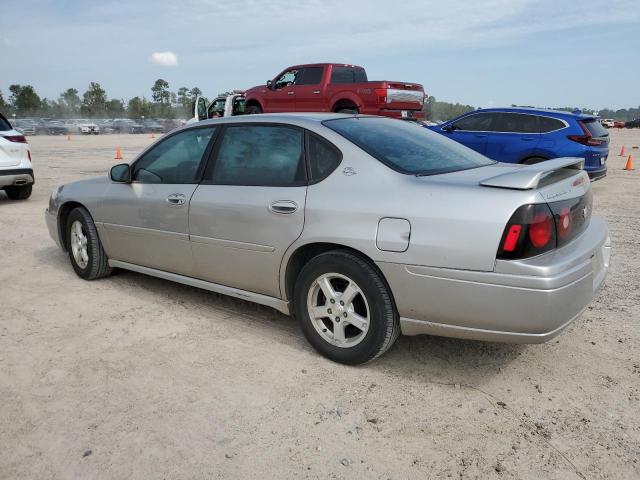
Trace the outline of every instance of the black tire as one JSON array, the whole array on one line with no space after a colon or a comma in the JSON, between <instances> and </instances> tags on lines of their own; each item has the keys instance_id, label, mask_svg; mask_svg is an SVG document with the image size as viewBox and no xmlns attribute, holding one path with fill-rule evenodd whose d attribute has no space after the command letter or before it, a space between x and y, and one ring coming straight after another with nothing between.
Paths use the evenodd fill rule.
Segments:
<instances>
[{"instance_id":1,"label":"black tire","mask_svg":"<svg viewBox=\"0 0 640 480\"><path fill-rule=\"evenodd\" d=\"M77 275L86 280L92 280L105 277L112 273L112 269L108 264L108 258L102 246L94 223L88 211L85 208L79 207L71 211L67 219L66 232L66 243L71 263ZM79 221L82 226L82 233L87 237L87 252L88 260L87 264L84 268L77 263L72 251L71 234L71 227L75 221Z\"/></svg>"},{"instance_id":2,"label":"black tire","mask_svg":"<svg viewBox=\"0 0 640 480\"><path fill-rule=\"evenodd\" d=\"M353 107L355 108L343 108L336 110L336 113L353 114L353 115L358 114L358 112L357 108Z\"/></svg>"},{"instance_id":3,"label":"black tire","mask_svg":"<svg viewBox=\"0 0 640 480\"><path fill-rule=\"evenodd\" d=\"M6 193L10 199L15 200L25 200L29 198L32 193L32 183L27 185L17 186L7 186L4 188Z\"/></svg>"},{"instance_id":4,"label":"black tire","mask_svg":"<svg viewBox=\"0 0 640 480\"><path fill-rule=\"evenodd\" d=\"M530 157L521 162L522 164L529 165L536 164L548 160L547 158L541 157Z\"/></svg>"},{"instance_id":5,"label":"black tire","mask_svg":"<svg viewBox=\"0 0 640 480\"><path fill-rule=\"evenodd\" d=\"M259 105L252 105L254 104L250 105L246 108L246 114L261 114L264 112L263 111Z\"/></svg>"},{"instance_id":6,"label":"black tire","mask_svg":"<svg viewBox=\"0 0 640 480\"><path fill-rule=\"evenodd\" d=\"M304 266L297 279L294 290L294 313L306 338L316 350L324 356L336 362L351 365L356 365L368 362L381 355L391 347L400 334L399 317L387 284L375 268L362 258L348 251L334 250L316 256ZM310 289L314 287L317 278L326 273L335 273L346 276L359 286L368 305L370 318L368 330L360 342L350 347L338 347L324 339L314 326L308 312L307 301Z\"/></svg>"}]
</instances>

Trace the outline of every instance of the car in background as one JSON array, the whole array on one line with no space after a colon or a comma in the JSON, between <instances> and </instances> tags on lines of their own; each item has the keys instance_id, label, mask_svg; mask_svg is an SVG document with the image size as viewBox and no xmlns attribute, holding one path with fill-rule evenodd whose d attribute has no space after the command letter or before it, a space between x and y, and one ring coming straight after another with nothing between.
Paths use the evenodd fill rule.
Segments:
<instances>
[{"instance_id":1,"label":"car in background","mask_svg":"<svg viewBox=\"0 0 640 480\"><path fill-rule=\"evenodd\" d=\"M195 122L207 119L241 115L245 113L245 97L243 93L233 93L235 94L225 95L217 97L207 105L204 97L197 96L193 106L193 117L187 123L191 124Z\"/></svg>"},{"instance_id":2,"label":"car in background","mask_svg":"<svg viewBox=\"0 0 640 480\"><path fill-rule=\"evenodd\" d=\"M616 128L625 128L625 122L623 121L619 121L615 120L614 123L613 127Z\"/></svg>"},{"instance_id":3,"label":"car in background","mask_svg":"<svg viewBox=\"0 0 640 480\"><path fill-rule=\"evenodd\" d=\"M139 123L133 120L129 119L116 119L111 123L111 127L115 133L124 133L135 134L144 133L144 127Z\"/></svg>"},{"instance_id":4,"label":"car in background","mask_svg":"<svg viewBox=\"0 0 640 480\"><path fill-rule=\"evenodd\" d=\"M92 134L96 135L100 133L100 129L98 125L92 121L85 119L81 119L76 122L76 132L87 135Z\"/></svg>"},{"instance_id":5,"label":"car in background","mask_svg":"<svg viewBox=\"0 0 640 480\"><path fill-rule=\"evenodd\" d=\"M608 128L613 128L615 124L614 120L612 119L600 119L600 122L603 127Z\"/></svg>"},{"instance_id":6,"label":"car in background","mask_svg":"<svg viewBox=\"0 0 640 480\"><path fill-rule=\"evenodd\" d=\"M50 135L63 135L68 133L66 125L62 121L56 120L44 120L42 128L43 133Z\"/></svg>"},{"instance_id":7,"label":"car in background","mask_svg":"<svg viewBox=\"0 0 640 480\"><path fill-rule=\"evenodd\" d=\"M153 119L144 119L139 122L143 128L143 133L164 133L164 127L157 121Z\"/></svg>"},{"instance_id":8,"label":"car in background","mask_svg":"<svg viewBox=\"0 0 640 480\"><path fill-rule=\"evenodd\" d=\"M626 122L625 125L626 128L640 128L640 119L634 119L634 120Z\"/></svg>"},{"instance_id":9,"label":"car in background","mask_svg":"<svg viewBox=\"0 0 640 480\"><path fill-rule=\"evenodd\" d=\"M17 131L24 135L37 135L37 130L36 125L32 122L22 119L16 119L13 123L13 128Z\"/></svg>"},{"instance_id":10,"label":"car in background","mask_svg":"<svg viewBox=\"0 0 640 480\"><path fill-rule=\"evenodd\" d=\"M533 164L560 157L579 157L584 159L584 167L592 181L604 177L607 171L607 160L609 152L609 134L594 115L551 110L513 107L482 109L470 112L436 126L427 127L494 160L509 163Z\"/></svg>"},{"instance_id":11,"label":"car in background","mask_svg":"<svg viewBox=\"0 0 640 480\"><path fill-rule=\"evenodd\" d=\"M289 112L332 112L369 114L408 120L420 120L424 118L423 108L425 95L422 85L410 82L388 81L369 81L365 70L362 66L330 63L319 63L289 67L261 86L253 87L245 92L246 114Z\"/></svg>"},{"instance_id":12,"label":"car in background","mask_svg":"<svg viewBox=\"0 0 640 480\"><path fill-rule=\"evenodd\" d=\"M30 197L35 179L33 171L31 154L27 140L23 133L13 128L10 122L0 113L0 189L4 190L10 199L15 200L24 200Z\"/></svg>"}]
</instances>

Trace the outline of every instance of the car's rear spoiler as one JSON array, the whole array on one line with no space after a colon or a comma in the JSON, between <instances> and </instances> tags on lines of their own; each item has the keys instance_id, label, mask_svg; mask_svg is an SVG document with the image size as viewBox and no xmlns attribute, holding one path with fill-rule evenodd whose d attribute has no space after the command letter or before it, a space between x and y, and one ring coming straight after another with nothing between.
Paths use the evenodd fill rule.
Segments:
<instances>
[{"instance_id":1,"label":"car's rear spoiler","mask_svg":"<svg viewBox=\"0 0 640 480\"><path fill-rule=\"evenodd\" d=\"M584 163L584 158L564 157L541 162L530 165L525 165L520 168L508 173L504 173L487 179L480 182L480 185L491 187L524 190L534 189L539 187L543 179L555 172L565 169L582 170Z\"/></svg>"}]
</instances>

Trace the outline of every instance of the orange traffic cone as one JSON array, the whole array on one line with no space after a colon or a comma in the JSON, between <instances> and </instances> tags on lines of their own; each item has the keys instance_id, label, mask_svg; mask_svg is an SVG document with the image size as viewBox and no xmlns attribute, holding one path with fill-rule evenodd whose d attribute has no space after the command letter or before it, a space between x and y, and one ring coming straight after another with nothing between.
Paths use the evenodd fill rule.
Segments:
<instances>
[{"instance_id":1,"label":"orange traffic cone","mask_svg":"<svg viewBox=\"0 0 640 480\"><path fill-rule=\"evenodd\" d=\"M122 160L123 158L122 156L120 147L119 146L116 148L116 152L115 159L118 160Z\"/></svg>"},{"instance_id":2,"label":"orange traffic cone","mask_svg":"<svg viewBox=\"0 0 640 480\"><path fill-rule=\"evenodd\" d=\"M625 150L624 146L623 146L620 152L619 156L623 157L624 155L625 157Z\"/></svg>"},{"instance_id":3,"label":"orange traffic cone","mask_svg":"<svg viewBox=\"0 0 640 480\"><path fill-rule=\"evenodd\" d=\"M67 141L71 141L71 134L67 134Z\"/></svg>"},{"instance_id":4,"label":"orange traffic cone","mask_svg":"<svg viewBox=\"0 0 640 480\"><path fill-rule=\"evenodd\" d=\"M634 170L633 165L633 160L632 155L629 155L625 166L624 169L625 170Z\"/></svg>"},{"instance_id":5,"label":"orange traffic cone","mask_svg":"<svg viewBox=\"0 0 640 480\"><path fill-rule=\"evenodd\" d=\"M152 133L151 132L150 138L154 139L155 137L156 136Z\"/></svg>"}]
</instances>

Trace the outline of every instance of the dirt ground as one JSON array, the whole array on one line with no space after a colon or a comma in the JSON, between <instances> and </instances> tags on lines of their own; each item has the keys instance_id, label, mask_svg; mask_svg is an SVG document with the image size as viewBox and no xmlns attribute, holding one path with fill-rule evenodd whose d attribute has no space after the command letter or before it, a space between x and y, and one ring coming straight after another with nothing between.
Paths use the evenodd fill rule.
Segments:
<instances>
[{"instance_id":1,"label":"dirt ground","mask_svg":"<svg viewBox=\"0 0 640 480\"><path fill-rule=\"evenodd\" d=\"M428 337L400 338L392 350L371 364L353 368L332 363L312 351L293 320L268 308L125 271L103 280L88 283L75 276L67 257L49 238L43 216L51 189L61 183L104 174L112 164L116 146L121 146L126 161L153 141L147 134L88 137L30 137L37 181L31 200L12 203L0 192L0 479L157 479L277 478L456 479L640 479L640 170L623 171L622 145L640 161L640 130L613 131L608 177L594 184L594 214L608 220L613 247L612 264L606 285L583 316L559 337L544 345L508 345Z\"/></svg>"}]
</instances>

